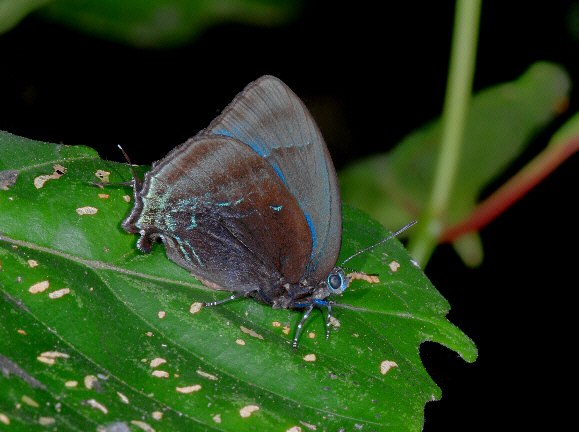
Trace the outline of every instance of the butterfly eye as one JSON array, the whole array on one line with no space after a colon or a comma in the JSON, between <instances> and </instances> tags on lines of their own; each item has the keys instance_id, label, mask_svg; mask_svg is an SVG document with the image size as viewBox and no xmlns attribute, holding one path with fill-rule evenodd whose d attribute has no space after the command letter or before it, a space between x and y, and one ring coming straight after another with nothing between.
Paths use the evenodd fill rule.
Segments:
<instances>
[{"instance_id":1,"label":"butterfly eye","mask_svg":"<svg viewBox=\"0 0 579 432\"><path fill-rule=\"evenodd\" d=\"M336 272L336 268L333 273L328 276L327 281L328 288L336 294L341 293L345 289L347 285L345 276L342 270L338 269Z\"/></svg>"}]
</instances>

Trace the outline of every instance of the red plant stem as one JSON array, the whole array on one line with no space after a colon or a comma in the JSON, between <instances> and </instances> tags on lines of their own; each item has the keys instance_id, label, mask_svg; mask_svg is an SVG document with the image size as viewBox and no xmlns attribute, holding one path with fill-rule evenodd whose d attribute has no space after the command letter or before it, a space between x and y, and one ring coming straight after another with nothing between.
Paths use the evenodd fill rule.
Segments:
<instances>
[{"instance_id":1,"label":"red plant stem","mask_svg":"<svg viewBox=\"0 0 579 432\"><path fill-rule=\"evenodd\" d=\"M450 243L466 233L478 231L492 221L521 198L550 174L567 159L579 150L579 137L574 137L561 144L550 145L538 155L510 179L486 199L477 205L473 211L460 223L446 228L438 239L438 243Z\"/></svg>"}]
</instances>

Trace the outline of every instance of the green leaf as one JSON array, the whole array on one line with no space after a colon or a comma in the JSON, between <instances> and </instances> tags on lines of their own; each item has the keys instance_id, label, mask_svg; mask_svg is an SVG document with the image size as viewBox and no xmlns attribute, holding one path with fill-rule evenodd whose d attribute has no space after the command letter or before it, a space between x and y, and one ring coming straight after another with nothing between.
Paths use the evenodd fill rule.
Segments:
<instances>
[{"instance_id":1,"label":"green leaf","mask_svg":"<svg viewBox=\"0 0 579 432\"><path fill-rule=\"evenodd\" d=\"M440 398L441 393L420 362L419 346L422 341L436 341L458 352L468 362L476 360L475 344L445 318L450 307L395 239L347 262L359 271L380 274L380 284L354 281L333 307L334 322L329 341L325 340L325 314L315 311L305 326L296 352L290 346L301 313L285 310L275 310L252 299L241 299L190 313L191 304L227 297L226 293L208 289L166 258L161 242L155 245L151 254L144 255L135 248L136 236L125 233L119 225L130 209L131 188L123 186L94 187L90 183L108 176L111 182L129 181L132 173L127 165L101 160L93 150L79 146L71 147L42 143L0 133L0 191L0 365L5 375L0 376L0 421L14 426L11 430L44 430L44 424L63 430L92 430L124 424L135 430L178 431L203 430L287 430L314 425L320 430L367 428L373 430L422 430L424 403ZM381 225L346 204L344 210L344 240L340 260L388 235ZM386 362L397 364L385 373Z\"/></svg>"},{"instance_id":2,"label":"green leaf","mask_svg":"<svg viewBox=\"0 0 579 432\"><path fill-rule=\"evenodd\" d=\"M223 23L236 22L252 25L269 26L281 25L296 17L302 7L302 2L293 0L133 0L96 0L79 2L78 0L57 0L50 3L37 12L40 16L87 34L141 48L153 48L160 49L180 46L190 42L210 27Z\"/></svg>"},{"instance_id":3,"label":"green leaf","mask_svg":"<svg viewBox=\"0 0 579 432\"><path fill-rule=\"evenodd\" d=\"M503 172L524 150L533 136L557 116L568 97L570 89L570 77L560 65L544 62L534 63L521 77L514 81L494 86L481 91L472 98L465 133L463 151L450 205L446 213L446 224L450 225L461 220L472 211L482 190ZM390 153L373 156L351 165L339 174L343 200L370 214L391 229L398 227L419 216L431 191L432 179L440 137L441 122L437 119L409 135Z\"/></svg>"}]
</instances>

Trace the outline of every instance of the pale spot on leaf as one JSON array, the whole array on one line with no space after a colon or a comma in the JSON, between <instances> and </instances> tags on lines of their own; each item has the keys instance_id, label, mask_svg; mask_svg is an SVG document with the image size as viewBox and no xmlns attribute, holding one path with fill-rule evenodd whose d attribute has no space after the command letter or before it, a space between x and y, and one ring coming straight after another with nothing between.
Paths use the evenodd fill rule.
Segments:
<instances>
[{"instance_id":1,"label":"pale spot on leaf","mask_svg":"<svg viewBox=\"0 0 579 432\"><path fill-rule=\"evenodd\" d=\"M51 299L58 299L70 293L70 288L65 288L49 293L48 296Z\"/></svg>"},{"instance_id":2,"label":"pale spot on leaf","mask_svg":"<svg viewBox=\"0 0 579 432\"><path fill-rule=\"evenodd\" d=\"M86 207L81 207L76 209L76 213L82 216L83 215L93 215L97 213L98 211L98 209L94 207L90 206L84 206Z\"/></svg>"},{"instance_id":3,"label":"pale spot on leaf","mask_svg":"<svg viewBox=\"0 0 579 432\"><path fill-rule=\"evenodd\" d=\"M52 365L56 363L56 362L54 359L41 356L39 356L38 355L37 360L45 364Z\"/></svg>"},{"instance_id":4,"label":"pale spot on leaf","mask_svg":"<svg viewBox=\"0 0 579 432\"><path fill-rule=\"evenodd\" d=\"M197 384L198 385L194 385L185 387L176 387L176 390L177 392L186 394L196 392L202 389L202 386Z\"/></svg>"},{"instance_id":5,"label":"pale spot on leaf","mask_svg":"<svg viewBox=\"0 0 579 432\"><path fill-rule=\"evenodd\" d=\"M219 379L215 376L206 372L199 370L197 370L197 373L201 376L207 378L211 380L217 380Z\"/></svg>"},{"instance_id":6,"label":"pale spot on leaf","mask_svg":"<svg viewBox=\"0 0 579 432\"><path fill-rule=\"evenodd\" d=\"M378 276L376 275L370 275L365 273L359 272L354 272L347 274L347 276L350 280L363 280L369 283L379 283L380 281Z\"/></svg>"},{"instance_id":7,"label":"pale spot on leaf","mask_svg":"<svg viewBox=\"0 0 579 432\"><path fill-rule=\"evenodd\" d=\"M331 318L330 316L330 323L333 327L337 328L341 327L341 324L339 320L332 316Z\"/></svg>"},{"instance_id":8,"label":"pale spot on leaf","mask_svg":"<svg viewBox=\"0 0 579 432\"><path fill-rule=\"evenodd\" d=\"M390 369L395 368L393 367L398 367L398 364L393 361L385 360L381 362L380 367L380 373L384 375L388 373Z\"/></svg>"},{"instance_id":9,"label":"pale spot on leaf","mask_svg":"<svg viewBox=\"0 0 579 432\"><path fill-rule=\"evenodd\" d=\"M40 355L44 357L55 358L70 358L70 356L68 354L59 352L57 351L48 351L43 353Z\"/></svg>"},{"instance_id":10,"label":"pale spot on leaf","mask_svg":"<svg viewBox=\"0 0 579 432\"><path fill-rule=\"evenodd\" d=\"M168 372L161 370L154 370L152 373L153 376L160 378L169 378L170 374Z\"/></svg>"},{"instance_id":11,"label":"pale spot on leaf","mask_svg":"<svg viewBox=\"0 0 579 432\"><path fill-rule=\"evenodd\" d=\"M388 265L391 270L391 271L396 272L401 266L397 261L393 261L388 264Z\"/></svg>"},{"instance_id":12,"label":"pale spot on leaf","mask_svg":"<svg viewBox=\"0 0 579 432\"><path fill-rule=\"evenodd\" d=\"M260 408L256 405L248 405L240 409L240 411L239 411L242 418L247 418L252 415L252 413L260 410Z\"/></svg>"},{"instance_id":13,"label":"pale spot on leaf","mask_svg":"<svg viewBox=\"0 0 579 432\"><path fill-rule=\"evenodd\" d=\"M150 367L155 368L162 364L167 363L167 360L158 357L150 361Z\"/></svg>"},{"instance_id":14,"label":"pale spot on leaf","mask_svg":"<svg viewBox=\"0 0 579 432\"><path fill-rule=\"evenodd\" d=\"M190 312L191 314L195 314L199 312L202 308L203 304L200 302L194 302L190 307Z\"/></svg>"},{"instance_id":15,"label":"pale spot on leaf","mask_svg":"<svg viewBox=\"0 0 579 432\"><path fill-rule=\"evenodd\" d=\"M315 362L317 358L315 354L307 354L307 355L303 357L303 360L307 362Z\"/></svg>"},{"instance_id":16,"label":"pale spot on leaf","mask_svg":"<svg viewBox=\"0 0 579 432\"><path fill-rule=\"evenodd\" d=\"M28 291L33 294L39 293L45 291L49 286L49 282L47 279L46 281L42 281L35 284L30 287Z\"/></svg>"},{"instance_id":17,"label":"pale spot on leaf","mask_svg":"<svg viewBox=\"0 0 579 432\"><path fill-rule=\"evenodd\" d=\"M54 172L50 175L42 175L35 178L33 182L34 186L38 189L42 188L47 181L54 179L58 179L66 173L66 168L61 165L57 164L53 166Z\"/></svg>"},{"instance_id":18,"label":"pale spot on leaf","mask_svg":"<svg viewBox=\"0 0 579 432\"><path fill-rule=\"evenodd\" d=\"M253 337L257 338L261 340L264 340L263 336L259 334L253 330L247 328L243 326L240 326L241 331Z\"/></svg>"},{"instance_id":19,"label":"pale spot on leaf","mask_svg":"<svg viewBox=\"0 0 579 432\"><path fill-rule=\"evenodd\" d=\"M95 375L88 375L84 377L84 384L86 388L90 390L91 389L94 387L94 383L99 381Z\"/></svg>"},{"instance_id":20,"label":"pale spot on leaf","mask_svg":"<svg viewBox=\"0 0 579 432\"><path fill-rule=\"evenodd\" d=\"M21 399L23 403L24 403L30 406L37 408L39 407L39 404L34 400L28 396L24 395Z\"/></svg>"},{"instance_id":21,"label":"pale spot on leaf","mask_svg":"<svg viewBox=\"0 0 579 432\"><path fill-rule=\"evenodd\" d=\"M132 424L138 427L146 432L155 432L155 429L145 422L138 420L131 420L131 424Z\"/></svg>"},{"instance_id":22,"label":"pale spot on leaf","mask_svg":"<svg viewBox=\"0 0 579 432\"><path fill-rule=\"evenodd\" d=\"M110 180L110 172L109 172L99 169L94 173L97 178L102 182L109 182Z\"/></svg>"},{"instance_id":23,"label":"pale spot on leaf","mask_svg":"<svg viewBox=\"0 0 579 432\"><path fill-rule=\"evenodd\" d=\"M52 417L39 417L38 421L41 426L49 426L55 423L56 421L56 419Z\"/></svg>"},{"instance_id":24,"label":"pale spot on leaf","mask_svg":"<svg viewBox=\"0 0 579 432\"><path fill-rule=\"evenodd\" d=\"M90 406L95 409L99 409L101 411L105 414L108 414L108 410L105 406L98 402L94 399L89 399L91 400L87 400L87 404Z\"/></svg>"}]
</instances>

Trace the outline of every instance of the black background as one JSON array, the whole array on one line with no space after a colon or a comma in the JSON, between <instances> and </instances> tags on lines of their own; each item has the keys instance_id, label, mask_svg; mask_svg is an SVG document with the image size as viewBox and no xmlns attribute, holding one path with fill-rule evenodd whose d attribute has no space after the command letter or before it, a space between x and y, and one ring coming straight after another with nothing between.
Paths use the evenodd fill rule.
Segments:
<instances>
[{"instance_id":1,"label":"black background","mask_svg":"<svg viewBox=\"0 0 579 432\"><path fill-rule=\"evenodd\" d=\"M453 1L395 3L379 10L371 9L381 3L361 4L310 2L297 20L280 28L265 29L233 24L214 27L187 47L162 51L139 50L83 35L30 16L8 34L0 36L0 129L32 139L73 145L82 144L96 148L104 158L123 161L116 147L120 142L136 164L150 164L207 125L247 83L264 74L277 75L306 102L321 127L338 169L363 156L390 148L407 133L440 113L444 94L454 9ZM448 318L477 343L480 358L469 365L448 349L431 342L420 346L425 366L443 390L442 401L427 404L425 430L528 429L544 421L553 429L568 416L565 402L574 371L571 367L573 334L569 331L577 282L572 267L577 259L576 203L578 158L574 157L481 233L487 258L478 270L466 269L448 246L439 247L428 266L427 274L453 307ZM483 5L475 90L518 77L533 61L546 60L562 63L574 79L578 75L579 43L570 33L577 30L569 21L570 10L579 10L577 1L534 2L488 2ZM578 109L576 89L568 112L538 137L507 177L542 149L553 131Z\"/></svg>"}]
</instances>

